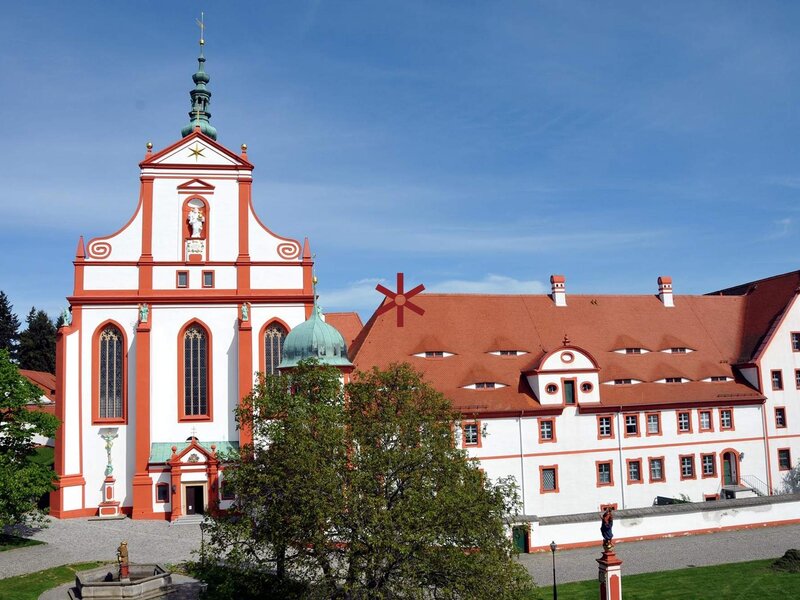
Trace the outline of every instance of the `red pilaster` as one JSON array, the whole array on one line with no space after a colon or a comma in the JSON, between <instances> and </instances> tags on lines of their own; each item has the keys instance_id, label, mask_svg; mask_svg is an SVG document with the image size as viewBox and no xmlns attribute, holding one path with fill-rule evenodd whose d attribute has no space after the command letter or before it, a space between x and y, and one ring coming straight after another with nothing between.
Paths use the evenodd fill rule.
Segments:
<instances>
[{"instance_id":1,"label":"red pilaster","mask_svg":"<svg viewBox=\"0 0 800 600\"><path fill-rule=\"evenodd\" d=\"M57 331L56 342L56 383L55 416L60 420L55 437L54 464L55 471L59 478L63 478L65 474L64 448L65 426L65 400L64 395L66 380L66 333L70 327L64 326ZM63 507L63 493L62 488L63 482L59 481L55 490L50 493L50 515L61 519Z\"/></svg>"},{"instance_id":2,"label":"red pilaster","mask_svg":"<svg viewBox=\"0 0 800 600\"><path fill-rule=\"evenodd\" d=\"M177 447L172 445L172 455L169 464L171 471L171 512L170 521L175 521L182 515L181 498L181 463L177 456Z\"/></svg>"},{"instance_id":3,"label":"red pilaster","mask_svg":"<svg viewBox=\"0 0 800 600\"><path fill-rule=\"evenodd\" d=\"M253 388L253 379L254 375L253 362L252 329L249 312L250 308L248 304L248 320L242 319L242 306L239 307L238 356L238 396L240 401L251 393ZM240 447L252 444L252 432L249 427L241 426L239 434Z\"/></svg>"},{"instance_id":4,"label":"red pilaster","mask_svg":"<svg viewBox=\"0 0 800 600\"><path fill-rule=\"evenodd\" d=\"M153 315L151 310L147 320L138 324L136 332L136 428L135 451L135 472L133 480L133 502L132 519L146 519L153 513L152 482L148 472L148 468L150 448L150 388L151 384L150 371L151 358L150 345L150 329Z\"/></svg>"},{"instance_id":5,"label":"red pilaster","mask_svg":"<svg viewBox=\"0 0 800 600\"><path fill-rule=\"evenodd\" d=\"M622 600L621 569L622 562L612 550L604 550L601 558L597 559L599 570L600 600Z\"/></svg>"},{"instance_id":6,"label":"red pilaster","mask_svg":"<svg viewBox=\"0 0 800 600\"><path fill-rule=\"evenodd\" d=\"M249 218L251 198L252 183L252 179L241 179L238 181L239 187L238 216L238 254L236 262L237 278L237 290L239 294L248 294L250 291L250 264L251 262L249 252Z\"/></svg>"},{"instance_id":7,"label":"red pilaster","mask_svg":"<svg viewBox=\"0 0 800 600\"><path fill-rule=\"evenodd\" d=\"M153 189L154 178L151 176L141 176L141 183L142 213L142 230L141 255L139 261L139 294L149 295L152 290L152 274L153 264L152 247Z\"/></svg>"},{"instance_id":8,"label":"red pilaster","mask_svg":"<svg viewBox=\"0 0 800 600\"><path fill-rule=\"evenodd\" d=\"M219 464L216 455L216 446L212 444L211 448L212 452L211 456L208 458L207 467L208 471L209 491L208 506L212 514L216 516L219 505L220 494L219 493L219 473L218 466Z\"/></svg>"}]
</instances>

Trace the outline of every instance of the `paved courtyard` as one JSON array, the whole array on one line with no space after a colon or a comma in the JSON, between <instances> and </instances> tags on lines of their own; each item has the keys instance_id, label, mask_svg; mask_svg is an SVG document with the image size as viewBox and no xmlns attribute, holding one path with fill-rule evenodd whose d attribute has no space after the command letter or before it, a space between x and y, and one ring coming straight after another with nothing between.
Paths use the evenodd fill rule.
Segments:
<instances>
[{"instance_id":1,"label":"paved courtyard","mask_svg":"<svg viewBox=\"0 0 800 600\"><path fill-rule=\"evenodd\" d=\"M122 540L128 540L131 561L173 563L192 558L192 551L199 549L201 542L200 528L196 525L170 525L163 521L133 521L129 519L109 521L93 521L86 519L50 520L50 527L33 533L32 537L47 544L0 553L0 578L32 572L62 564L94 560L115 560L117 547ZM800 525L791 525L635 542L617 544L617 554L624 561L622 574L630 574L777 557L782 555L787 549L800 547ZM558 582L596 579L597 567L594 559L600 556L600 541L596 548L558 551L556 557ZM552 584L552 560L549 552L521 556L521 560L540 586Z\"/></svg>"}]
</instances>

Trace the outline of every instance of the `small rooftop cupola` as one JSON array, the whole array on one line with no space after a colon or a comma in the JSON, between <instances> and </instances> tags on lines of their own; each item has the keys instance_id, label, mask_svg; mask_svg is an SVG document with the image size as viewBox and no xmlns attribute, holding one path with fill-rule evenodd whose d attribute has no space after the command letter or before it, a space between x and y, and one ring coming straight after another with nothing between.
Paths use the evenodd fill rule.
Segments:
<instances>
[{"instance_id":1,"label":"small rooftop cupola","mask_svg":"<svg viewBox=\"0 0 800 600\"><path fill-rule=\"evenodd\" d=\"M665 307L674 307L672 284L672 278L669 276L660 276L658 279L658 296Z\"/></svg>"},{"instance_id":2,"label":"small rooftop cupola","mask_svg":"<svg viewBox=\"0 0 800 600\"><path fill-rule=\"evenodd\" d=\"M300 361L310 358L316 359L322 364L340 367L353 367L348 358L346 344L342 335L337 329L323 320L321 311L317 303L316 286L317 280L314 276L314 305L310 318L289 332L284 342L280 369L295 367Z\"/></svg>"},{"instance_id":3,"label":"small rooftop cupola","mask_svg":"<svg viewBox=\"0 0 800 600\"><path fill-rule=\"evenodd\" d=\"M204 20L201 12L201 19L197 21L201 31L200 36L200 54L198 58L198 71L191 76L196 86L190 92L192 108L189 114L191 122L181 129L182 138L188 136L195 128L199 128L201 132L216 141L217 137L217 131L210 123L211 114L208 109L210 102L211 93L206 86L211 79L204 69L205 58L203 53L204 47Z\"/></svg>"},{"instance_id":4,"label":"small rooftop cupola","mask_svg":"<svg viewBox=\"0 0 800 600\"><path fill-rule=\"evenodd\" d=\"M565 284L565 276L554 274L550 277L552 297L555 305L560 307L567 306Z\"/></svg>"}]
</instances>

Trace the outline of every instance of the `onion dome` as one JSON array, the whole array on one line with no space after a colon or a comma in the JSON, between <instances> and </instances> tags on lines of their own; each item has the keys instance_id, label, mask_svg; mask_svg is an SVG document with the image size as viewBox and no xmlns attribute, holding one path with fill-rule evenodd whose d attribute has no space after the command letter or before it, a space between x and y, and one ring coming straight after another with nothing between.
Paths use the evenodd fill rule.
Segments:
<instances>
[{"instance_id":1,"label":"onion dome","mask_svg":"<svg viewBox=\"0 0 800 600\"><path fill-rule=\"evenodd\" d=\"M321 312L317 304L315 292L314 307L310 318L289 332L284 341L282 352L282 358L279 369L295 367L301 360L314 358L324 365L340 367L353 367L347 356L347 347L343 337L337 329L323 320Z\"/></svg>"}]
</instances>

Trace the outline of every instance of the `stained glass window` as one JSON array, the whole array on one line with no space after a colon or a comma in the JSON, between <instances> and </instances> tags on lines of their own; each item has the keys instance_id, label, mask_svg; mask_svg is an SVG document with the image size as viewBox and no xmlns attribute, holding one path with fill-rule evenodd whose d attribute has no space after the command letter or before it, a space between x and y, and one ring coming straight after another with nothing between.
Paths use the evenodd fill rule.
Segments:
<instances>
[{"instance_id":1,"label":"stained glass window","mask_svg":"<svg viewBox=\"0 0 800 600\"><path fill-rule=\"evenodd\" d=\"M184 335L184 413L188 416L208 415L208 340L206 332L199 326L193 325L187 329Z\"/></svg>"},{"instance_id":2,"label":"stained glass window","mask_svg":"<svg viewBox=\"0 0 800 600\"><path fill-rule=\"evenodd\" d=\"M123 419L123 337L121 332L115 325L108 325L101 332L99 338L99 379L98 383L99 389L99 419Z\"/></svg>"},{"instance_id":3,"label":"stained glass window","mask_svg":"<svg viewBox=\"0 0 800 600\"><path fill-rule=\"evenodd\" d=\"M287 333L286 329L279 324L273 323L267 327L264 338L265 350L265 373L274 375L278 373L278 367L282 359L282 354L283 346Z\"/></svg>"}]
</instances>

